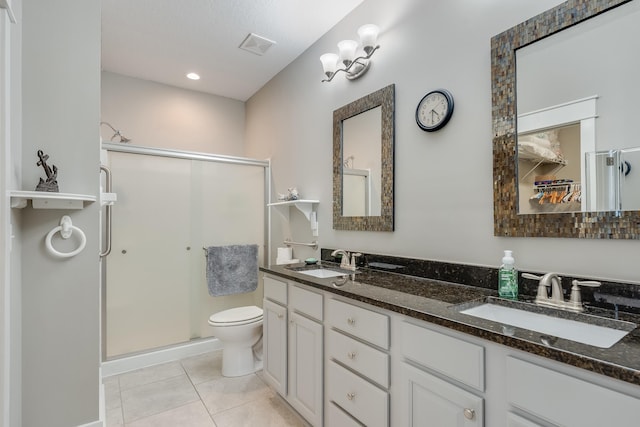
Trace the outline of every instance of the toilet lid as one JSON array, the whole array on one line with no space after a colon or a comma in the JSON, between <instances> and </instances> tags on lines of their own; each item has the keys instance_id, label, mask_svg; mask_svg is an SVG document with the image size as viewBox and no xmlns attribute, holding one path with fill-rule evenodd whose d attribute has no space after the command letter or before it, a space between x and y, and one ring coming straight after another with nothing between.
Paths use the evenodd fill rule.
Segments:
<instances>
[{"instance_id":1,"label":"toilet lid","mask_svg":"<svg viewBox=\"0 0 640 427\"><path fill-rule=\"evenodd\" d=\"M210 315L209 322L221 325L236 325L254 322L261 319L263 315L263 309L256 306L247 306L243 307L239 307L226 310Z\"/></svg>"}]
</instances>

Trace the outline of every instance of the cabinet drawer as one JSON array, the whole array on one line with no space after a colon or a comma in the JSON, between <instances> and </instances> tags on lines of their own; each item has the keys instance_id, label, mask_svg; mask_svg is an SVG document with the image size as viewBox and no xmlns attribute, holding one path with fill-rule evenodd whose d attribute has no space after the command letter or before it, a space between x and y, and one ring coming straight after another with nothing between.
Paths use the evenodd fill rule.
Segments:
<instances>
[{"instance_id":1,"label":"cabinet drawer","mask_svg":"<svg viewBox=\"0 0 640 427\"><path fill-rule=\"evenodd\" d=\"M323 295L303 289L297 286L290 286L289 305L290 308L300 313L305 314L315 319L322 321L323 317Z\"/></svg>"},{"instance_id":2,"label":"cabinet drawer","mask_svg":"<svg viewBox=\"0 0 640 427\"><path fill-rule=\"evenodd\" d=\"M534 423L511 412L507 413L507 427L543 427L538 424Z\"/></svg>"},{"instance_id":3,"label":"cabinet drawer","mask_svg":"<svg viewBox=\"0 0 640 427\"><path fill-rule=\"evenodd\" d=\"M329 326L333 327L385 349L389 349L389 320L388 316L335 300L329 298L327 314Z\"/></svg>"},{"instance_id":4,"label":"cabinet drawer","mask_svg":"<svg viewBox=\"0 0 640 427\"><path fill-rule=\"evenodd\" d=\"M337 406L333 403L329 403L327 410L327 421L326 425L329 427L362 427L362 424L359 423Z\"/></svg>"},{"instance_id":5,"label":"cabinet drawer","mask_svg":"<svg viewBox=\"0 0 640 427\"><path fill-rule=\"evenodd\" d=\"M366 426L372 427L388 425L388 394L367 381L356 375L331 360L328 364L327 389L328 399L334 402Z\"/></svg>"},{"instance_id":6,"label":"cabinet drawer","mask_svg":"<svg viewBox=\"0 0 640 427\"><path fill-rule=\"evenodd\" d=\"M354 339L346 336L334 330L328 330L327 335L326 347L328 356L340 362L344 365L354 370L382 386L385 388L389 388L389 355Z\"/></svg>"},{"instance_id":7,"label":"cabinet drawer","mask_svg":"<svg viewBox=\"0 0 640 427\"><path fill-rule=\"evenodd\" d=\"M401 345L402 353L406 358L411 360L480 391L484 391L484 348L480 346L428 329L405 322L401 326Z\"/></svg>"},{"instance_id":8,"label":"cabinet drawer","mask_svg":"<svg viewBox=\"0 0 640 427\"><path fill-rule=\"evenodd\" d=\"M638 408L640 408L640 399L574 377L509 356L506 361L507 394L509 403L546 421L557 425L589 427L638 425Z\"/></svg>"},{"instance_id":9,"label":"cabinet drawer","mask_svg":"<svg viewBox=\"0 0 640 427\"><path fill-rule=\"evenodd\" d=\"M287 303L287 282L274 279L274 278L265 275L263 276L264 292L264 298L286 305Z\"/></svg>"}]
</instances>

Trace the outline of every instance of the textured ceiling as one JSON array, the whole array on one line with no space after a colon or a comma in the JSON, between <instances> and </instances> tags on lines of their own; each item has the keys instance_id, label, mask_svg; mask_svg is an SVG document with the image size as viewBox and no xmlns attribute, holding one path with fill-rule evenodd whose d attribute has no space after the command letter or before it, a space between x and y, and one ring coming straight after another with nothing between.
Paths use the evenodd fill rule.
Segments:
<instances>
[{"instance_id":1,"label":"textured ceiling","mask_svg":"<svg viewBox=\"0 0 640 427\"><path fill-rule=\"evenodd\" d=\"M102 66L103 70L245 101L364 0L111 0L102 0ZM261 56L238 48L250 32L276 42ZM202 78L197 81L187 80L185 74L189 72L197 72ZM318 60L318 79L323 74Z\"/></svg>"}]
</instances>

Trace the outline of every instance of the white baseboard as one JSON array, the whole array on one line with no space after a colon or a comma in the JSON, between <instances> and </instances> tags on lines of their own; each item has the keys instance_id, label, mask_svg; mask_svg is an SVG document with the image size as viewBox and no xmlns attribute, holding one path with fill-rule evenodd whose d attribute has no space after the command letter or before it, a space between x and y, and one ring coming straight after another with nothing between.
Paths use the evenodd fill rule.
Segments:
<instances>
[{"instance_id":1,"label":"white baseboard","mask_svg":"<svg viewBox=\"0 0 640 427\"><path fill-rule=\"evenodd\" d=\"M100 421L95 421L90 423L79 426L77 427L104 427L104 425L103 421L99 420Z\"/></svg>"},{"instance_id":2,"label":"white baseboard","mask_svg":"<svg viewBox=\"0 0 640 427\"><path fill-rule=\"evenodd\" d=\"M144 353L103 362L101 366L103 378L109 377L142 368L185 358L208 352L222 349L222 343L216 338L208 338L189 343L174 346Z\"/></svg>"}]
</instances>

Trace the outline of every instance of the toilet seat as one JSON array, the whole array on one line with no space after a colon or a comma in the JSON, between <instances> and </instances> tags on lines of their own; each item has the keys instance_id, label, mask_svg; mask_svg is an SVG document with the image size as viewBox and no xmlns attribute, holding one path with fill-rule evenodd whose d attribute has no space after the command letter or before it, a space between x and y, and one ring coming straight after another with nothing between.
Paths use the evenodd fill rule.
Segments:
<instances>
[{"instance_id":1,"label":"toilet seat","mask_svg":"<svg viewBox=\"0 0 640 427\"><path fill-rule=\"evenodd\" d=\"M238 326L257 322L263 320L263 309L256 306L247 306L243 307L239 307L225 310L211 315L209 319L209 324L213 326L225 327L226 326Z\"/></svg>"}]
</instances>

